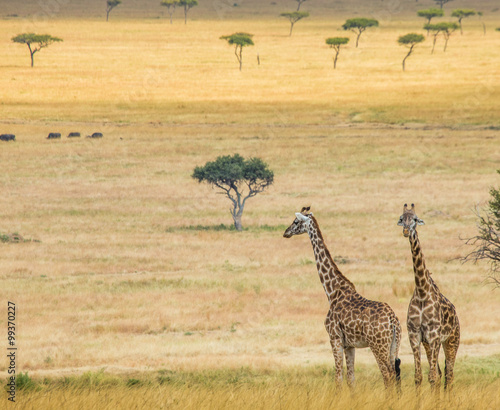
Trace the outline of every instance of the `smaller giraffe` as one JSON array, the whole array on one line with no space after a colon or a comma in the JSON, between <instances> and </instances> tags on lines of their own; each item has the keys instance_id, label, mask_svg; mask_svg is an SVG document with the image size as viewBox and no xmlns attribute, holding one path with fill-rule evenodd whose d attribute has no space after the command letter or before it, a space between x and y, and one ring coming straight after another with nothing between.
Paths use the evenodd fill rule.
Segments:
<instances>
[{"instance_id":1,"label":"smaller giraffe","mask_svg":"<svg viewBox=\"0 0 500 410\"><path fill-rule=\"evenodd\" d=\"M382 375L386 389L390 387L396 382L400 393L400 360L398 356L401 337L401 328L400 323L394 312L388 304L366 299L357 292L354 286L339 270L326 246L317 221L308 207L297 213L294 221L283 235L287 239L307 232L313 247L319 276L329 301L330 308L325 321L325 326L329 335L335 361L337 387L341 387L343 375L343 353L345 357L347 370L347 383L351 388L354 384L354 371L355 349L369 347L374 355Z\"/></svg>"},{"instance_id":2,"label":"smaller giraffe","mask_svg":"<svg viewBox=\"0 0 500 410\"><path fill-rule=\"evenodd\" d=\"M415 383L418 390L422 381L422 375L420 351L420 344L423 344L430 367L428 378L432 388L438 391L441 374L438 362L439 349L442 345L445 356L445 389L451 388L453 380L453 371L460 338L460 327L458 317L454 306L440 291L438 287L431 277L431 273L426 267L416 229L416 225L424 225L424 221L417 217L413 203L409 210L406 203L397 225L403 226L403 235L409 238L412 255L415 280L415 289L409 304L407 319L407 325L409 338L414 357L415 367Z\"/></svg>"}]
</instances>

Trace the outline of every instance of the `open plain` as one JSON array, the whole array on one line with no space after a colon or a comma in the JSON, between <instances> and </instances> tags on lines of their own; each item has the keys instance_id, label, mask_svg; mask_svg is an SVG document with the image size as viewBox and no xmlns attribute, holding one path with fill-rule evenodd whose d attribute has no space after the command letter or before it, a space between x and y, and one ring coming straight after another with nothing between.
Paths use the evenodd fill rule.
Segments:
<instances>
[{"instance_id":1,"label":"open plain","mask_svg":"<svg viewBox=\"0 0 500 410\"><path fill-rule=\"evenodd\" d=\"M449 21L451 8L474 7L485 14L464 20L464 34L453 33L445 53L440 38L432 55L430 38L416 48L403 74L400 66L406 50L397 44L398 36L411 32L425 33L415 10L432 6L433 2L308 1L301 6L312 15L297 23L290 38L288 24L278 13L296 8L296 1L202 1L189 12L186 25L178 8L172 25L157 1L124 1L105 22L104 1L57 0L44 2L26 1L22 5L0 0L0 133L16 134L16 142L0 142L0 238L0 325L7 327L7 301L17 304L17 372L30 375L15 399L18 408L357 408L435 408L424 373L424 396L417 402L413 385L413 361L406 330L406 312L414 283L409 242L396 224L404 203L414 203L425 224L418 230L426 262L441 290L456 306L462 329L454 395L441 401L438 408L494 409L500 407L500 293L487 279L488 265L463 264L458 260L472 250L463 240L477 233L475 207L484 207L491 187L500 186L500 31L500 12L493 1L456 1L445 6ZM402 322L402 399L387 401L373 355L366 349L356 350L357 394L334 391L333 358L323 322L329 306L317 274L310 242L306 236L284 240L282 234L302 206L311 206L338 266L366 298L389 302ZM195 167L224 154L261 157L275 173L275 182L267 191L248 201L243 217L244 232L233 231L228 199L190 177ZM48 33L64 40L37 52L31 69L27 47L9 41L22 32ZM253 33L255 46L243 50L243 69L240 73L232 48L218 37L240 31ZM355 49L353 34L339 28L347 18L366 15L379 19L380 26L364 33ZM325 37L348 36L352 41L341 51L335 71ZM7 335L0 334L0 377L7 379ZM61 140L45 139L50 132L61 132ZM0 409L7 403L7 392L1 390ZM103 139L84 138L94 132L103 132ZM71 132L81 132L82 138L65 138Z\"/></svg>"}]
</instances>

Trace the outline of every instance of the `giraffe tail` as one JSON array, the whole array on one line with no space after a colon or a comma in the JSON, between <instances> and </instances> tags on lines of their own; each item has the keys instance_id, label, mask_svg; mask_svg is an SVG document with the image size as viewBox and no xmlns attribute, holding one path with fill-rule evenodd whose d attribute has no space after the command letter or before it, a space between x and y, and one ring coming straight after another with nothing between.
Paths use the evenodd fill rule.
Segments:
<instances>
[{"instance_id":1,"label":"giraffe tail","mask_svg":"<svg viewBox=\"0 0 500 410\"><path fill-rule=\"evenodd\" d=\"M398 356L399 356L399 351L401 339L401 326L396 316L394 314L393 321L393 338L391 346L391 359L394 360L395 379L397 390L399 396L401 393L401 368L400 370L401 361Z\"/></svg>"},{"instance_id":2,"label":"giraffe tail","mask_svg":"<svg viewBox=\"0 0 500 410\"><path fill-rule=\"evenodd\" d=\"M398 357L397 359L396 357L395 362L396 380L399 385L401 382L401 372L400 367L401 361Z\"/></svg>"}]
</instances>

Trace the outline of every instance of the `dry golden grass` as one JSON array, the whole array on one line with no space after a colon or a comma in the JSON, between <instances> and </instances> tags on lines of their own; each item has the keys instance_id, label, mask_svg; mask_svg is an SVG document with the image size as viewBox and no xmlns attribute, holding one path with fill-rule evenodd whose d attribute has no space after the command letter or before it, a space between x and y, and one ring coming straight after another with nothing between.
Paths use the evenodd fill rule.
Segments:
<instances>
[{"instance_id":1,"label":"dry golden grass","mask_svg":"<svg viewBox=\"0 0 500 410\"><path fill-rule=\"evenodd\" d=\"M179 372L250 368L257 373L297 367L307 380L310 366L334 366L323 322L328 306L315 269L311 247L306 237L285 240L281 235L302 205L312 205L332 254L343 262L340 267L366 298L388 301L404 324L413 283L409 244L395 224L405 202L414 202L426 224L419 231L427 263L444 294L455 303L463 329L456 378L467 369L459 364L484 358L498 362L500 327L492 312L500 311L499 293L485 283L486 265L462 265L455 259L470 251L459 238L475 234L474 204L486 201L490 186L498 186L499 147L498 35L490 30L484 38L479 24L468 21L464 36L453 35L445 56L440 49L431 57L428 40L409 60L406 74L399 71L403 50L395 43L398 35L420 29L420 22L407 10L363 36L358 51L351 46L342 50L337 71L331 70L331 52L323 43L348 16L345 1L338 16L321 2L322 15L299 23L289 39L285 22L272 17L270 4L252 16L243 7L234 18L219 20L213 15L170 26L164 19L132 18L125 10L108 24L97 19L68 17L76 5L71 2L62 13L37 27L65 40L37 54L31 70L27 50L8 41L25 27L26 20L8 18L0 27L0 55L9 56L0 63L0 131L16 133L16 143L1 143L0 234L17 232L35 242L0 244L1 322L5 324L7 299L18 305L19 370L38 378L59 377L105 368L107 373L146 373L163 369ZM318 408L331 402L331 379L281 385L275 380L255 389L246 383L235 389L200 385L194 395L186 385L143 387L130 403L142 396L154 403L161 394L173 396L171 406L209 408L219 396L218 407L230 409L237 397L253 408L305 399ZM249 201L243 219L244 233L214 229L222 223L229 225L228 200L190 178L193 168L222 154L262 157L275 172L275 184L266 192ZM254 32L256 47L244 51L244 71L240 73L231 49L217 37L239 30ZM107 392L77 390L63 397L118 405L131 391L120 386ZM476 408L465 399L498 390L498 375L491 373L481 386L473 378L463 379L458 399ZM365 349L357 351L362 391L371 391L373 379L380 382L371 353ZM405 331L401 351L407 396L411 393L413 359ZM103 140L78 139L46 140L48 132L104 132ZM57 387L50 396L33 394L32 408L44 408L36 400L62 400ZM345 407L363 408L372 402L367 392L364 406L345 394ZM495 26L494 14L485 14L488 27ZM0 376L6 375L6 364L0 361Z\"/></svg>"},{"instance_id":2,"label":"dry golden grass","mask_svg":"<svg viewBox=\"0 0 500 410\"><path fill-rule=\"evenodd\" d=\"M403 393L400 398L387 397L375 369L358 365L358 380L354 395L345 390L337 392L332 383L333 373L325 367L289 368L283 371L258 371L247 368L232 370L215 370L196 372L175 372L163 370L137 377L118 377L99 372L88 372L78 377L68 377L58 380L45 379L27 381L24 389L20 391L18 401L21 408L108 409L122 408L131 409L158 408L181 409L189 408L198 409L271 409L276 408L299 409L309 408L316 409L344 408L353 409L436 409L496 409L500 403L497 392L499 387L498 369L494 367L494 361L462 361L457 368L460 372L451 395L442 395L438 398L431 394L428 386L423 387L421 396L417 398L411 380L403 382Z\"/></svg>"},{"instance_id":3,"label":"dry golden grass","mask_svg":"<svg viewBox=\"0 0 500 410\"><path fill-rule=\"evenodd\" d=\"M206 7L199 10L198 18L185 25L178 21L171 26L166 19L157 19L158 11L152 9L150 18L119 18L107 23L101 19L76 19L55 14L53 18L36 20L34 11L24 17L4 21L0 29L0 54L6 56L1 65L0 88L3 119L22 119L50 121L154 122L173 123L306 123L335 124L345 121L398 123L421 122L452 125L463 124L498 124L499 85L500 37L493 27L499 24L497 13L488 11L492 2L483 2L488 30L485 37L478 18L466 20L464 36L456 32L451 38L448 51L443 53L441 39L432 56L430 38L408 60L406 74L401 71L401 62L406 50L397 44L397 37L412 31L422 32L422 22L414 11L422 5L405 5L389 14L385 4L363 8L365 12L380 18L380 27L363 33L359 48L355 48L353 42L342 50L337 70L332 70L332 51L324 44L327 37L349 35L353 41L355 34L338 29L351 14L339 4L339 11L319 8L309 18L297 23L294 34L290 39L286 21L277 17L279 13L266 2L261 15L254 16L244 8L245 18L200 18L214 15ZM35 55L35 69L29 68L28 48L8 41L12 36L23 31L48 32L65 40ZM244 50L244 72L239 72L232 48L218 38L222 35L242 30L253 33L256 46ZM262 65L257 65L257 53Z\"/></svg>"},{"instance_id":4,"label":"dry golden grass","mask_svg":"<svg viewBox=\"0 0 500 410\"><path fill-rule=\"evenodd\" d=\"M486 266L464 265L453 259L467 252L458 236L470 236L475 232L474 204L487 199L489 187L497 184L495 169L499 151L496 131L482 130L299 127L275 128L271 137L266 127L253 126L187 127L126 126L109 131L102 141L78 140L47 141L43 138L54 125L14 126L20 141L2 146L2 163L8 164L2 186L3 232L17 232L41 242L2 245L2 281L10 299L19 304L19 330L24 353L20 368L32 371L90 367L199 369L219 366L279 367L303 363L332 363L330 350L322 322L328 306L316 273L309 241L304 237L286 240L280 235L303 204L312 205L333 255L349 261L340 267L366 297L390 302L404 323L413 280L409 245L396 224L404 202L414 201L426 225L419 229L427 263L444 293L456 304L463 328L461 354L481 355L498 352L499 325L483 312L499 309L498 294L485 284ZM196 225L211 227L230 222L227 200L189 178L193 167L222 153L235 151L247 156L261 155L276 172L276 182L269 192L249 201L244 217L245 232L197 230ZM406 338L401 350L406 364L412 360ZM359 361L373 362L369 351L358 353ZM408 149L408 141L419 143Z\"/></svg>"}]
</instances>

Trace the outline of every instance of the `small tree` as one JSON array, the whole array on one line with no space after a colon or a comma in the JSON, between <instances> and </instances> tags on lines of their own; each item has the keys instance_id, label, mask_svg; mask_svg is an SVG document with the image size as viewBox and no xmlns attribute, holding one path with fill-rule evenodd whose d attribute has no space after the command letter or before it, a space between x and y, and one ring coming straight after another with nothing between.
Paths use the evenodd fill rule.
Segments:
<instances>
[{"instance_id":1,"label":"small tree","mask_svg":"<svg viewBox=\"0 0 500 410\"><path fill-rule=\"evenodd\" d=\"M55 42L62 42L63 40L59 38L46 34L40 35L32 33L23 33L25 34L20 34L12 38L12 42L23 44L27 45L30 53L31 61L31 67L35 66L34 65L34 54L44 48Z\"/></svg>"},{"instance_id":2,"label":"small tree","mask_svg":"<svg viewBox=\"0 0 500 410\"><path fill-rule=\"evenodd\" d=\"M109 19L109 15L112 9L113 9L122 3L122 1L120 0L107 0L106 5L107 3L106 10L106 21L110 20Z\"/></svg>"},{"instance_id":3,"label":"small tree","mask_svg":"<svg viewBox=\"0 0 500 410\"><path fill-rule=\"evenodd\" d=\"M429 9L420 10L417 12L417 16L425 18L427 21L426 25L427 24L431 24L431 20L436 17L443 17L445 12L441 9L431 8ZM427 31L427 35L429 35L429 31Z\"/></svg>"},{"instance_id":4,"label":"small tree","mask_svg":"<svg viewBox=\"0 0 500 410\"><path fill-rule=\"evenodd\" d=\"M379 23L376 19L364 18L353 18L348 20L341 26L345 30L349 30L353 32L357 35L356 42L356 48L358 47L359 39L361 35L367 28L371 27L375 27L379 25Z\"/></svg>"},{"instance_id":5,"label":"small tree","mask_svg":"<svg viewBox=\"0 0 500 410\"><path fill-rule=\"evenodd\" d=\"M330 46L330 48L334 49L336 53L335 54L333 61L333 65L334 69L336 69L336 65L341 45L345 45L349 42L349 38L343 37L334 37L332 38L328 38L325 40L326 44Z\"/></svg>"},{"instance_id":6,"label":"small tree","mask_svg":"<svg viewBox=\"0 0 500 410\"><path fill-rule=\"evenodd\" d=\"M478 235L465 240L467 244L475 246L475 250L462 258L462 262L472 261L475 263L481 260L489 261L490 267L490 274L489 278L500 288L500 277L498 276L500 272L500 188L497 189L491 188L490 191L491 198L486 209L482 212L476 208L476 214L478 218L477 226L478 230ZM496 171L500 174L500 170Z\"/></svg>"},{"instance_id":7,"label":"small tree","mask_svg":"<svg viewBox=\"0 0 500 410\"><path fill-rule=\"evenodd\" d=\"M486 35L486 26L482 17L484 16L484 13L482 11L478 11L477 14L478 15L482 25L483 29L483 34Z\"/></svg>"},{"instance_id":8,"label":"small tree","mask_svg":"<svg viewBox=\"0 0 500 410\"><path fill-rule=\"evenodd\" d=\"M444 4L448 3L449 2L454 0L434 0L435 3L440 6L441 9L443 9Z\"/></svg>"},{"instance_id":9,"label":"small tree","mask_svg":"<svg viewBox=\"0 0 500 410\"><path fill-rule=\"evenodd\" d=\"M292 34L292 31L295 23L300 20L309 16L309 12L304 12L296 11L294 12L285 12L280 14L280 16L289 19L291 26L289 36L293 35Z\"/></svg>"},{"instance_id":10,"label":"small tree","mask_svg":"<svg viewBox=\"0 0 500 410\"><path fill-rule=\"evenodd\" d=\"M274 182L274 173L268 167L268 165L259 158L251 158L246 160L238 154L231 156L219 156L214 162L208 162L203 166L196 167L192 175L199 183L206 182L213 187L220 189L222 194L226 195L232 203L230 210L233 218L236 230L242 231L242 216L247 199L255 196L259 193L263 191Z\"/></svg>"},{"instance_id":11,"label":"small tree","mask_svg":"<svg viewBox=\"0 0 500 410\"><path fill-rule=\"evenodd\" d=\"M429 30L433 32L433 36L434 38L433 43L432 54L433 52L437 37L441 32L445 39L444 51L446 51L449 38L454 31L459 28L458 24L453 22L442 22L435 24L426 24L423 29Z\"/></svg>"},{"instance_id":12,"label":"small tree","mask_svg":"<svg viewBox=\"0 0 500 410\"><path fill-rule=\"evenodd\" d=\"M179 5L179 0L162 0L160 4L161 4L161 6L167 7L167 11L170 17L170 24L172 24L172 16L174 12L177 5Z\"/></svg>"},{"instance_id":13,"label":"small tree","mask_svg":"<svg viewBox=\"0 0 500 410\"><path fill-rule=\"evenodd\" d=\"M436 42L438 37L440 33L440 29L438 28L436 24L426 24L424 25L424 29L426 29L428 33L431 31L432 31L433 43L431 54L433 54L435 47Z\"/></svg>"},{"instance_id":14,"label":"small tree","mask_svg":"<svg viewBox=\"0 0 500 410\"><path fill-rule=\"evenodd\" d=\"M451 13L452 17L457 17L460 28L461 35L463 35L462 22L463 19L471 16L476 15L476 11L471 9L456 9Z\"/></svg>"},{"instance_id":15,"label":"small tree","mask_svg":"<svg viewBox=\"0 0 500 410\"><path fill-rule=\"evenodd\" d=\"M449 38L450 38L452 33L459 28L458 24L453 22L449 22L447 23L439 23L438 26L443 34L445 41L444 52L446 51Z\"/></svg>"},{"instance_id":16,"label":"small tree","mask_svg":"<svg viewBox=\"0 0 500 410\"><path fill-rule=\"evenodd\" d=\"M178 4L184 8L185 22L186 25L187 23L187 16L190 9L198 5L198 0L179 0Z\"/></svg>"},{"instance_id":17,"label":"small tree","mask_svg":"<svg viewBox=\"0 0 500 410\"><path fill-rule=\"evenodd\" d=\"M297 11L299 11L302 4L303 3L308 0L296 0L298 3Z\"/></svg>"},{"instance_id":18,"label":"small tree","mask_svg":"<svg viewBox=\"0 0 500 410\"><path fill-rule=\"evenodd\" d=\"M405 63L407 58L411 55L416 44L423 42L425 39L423 35L414 33L410 33L405 35L398 38L398 43L409 48L409 50L407 54L404 58L402 62L402 68L404 72L405 70Z\"/></svg>"},{"instance_id":19,"label":"small tree","mask_svg":"<svg viewBox=\"0 0 500 410\"><path fill-rule=\"evenodd\" d=\"M248 33L238 32L240 33L235 33L231 35L225 36L221 36L220 39L227 41L229 45L235 45L235 54L239 63L239 70L242 71L242 51L243 47L250 46L255 45L252 39L253 35Z\"/></svg>"}]
</instances>

